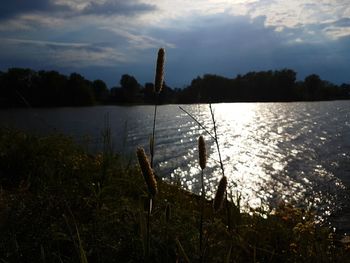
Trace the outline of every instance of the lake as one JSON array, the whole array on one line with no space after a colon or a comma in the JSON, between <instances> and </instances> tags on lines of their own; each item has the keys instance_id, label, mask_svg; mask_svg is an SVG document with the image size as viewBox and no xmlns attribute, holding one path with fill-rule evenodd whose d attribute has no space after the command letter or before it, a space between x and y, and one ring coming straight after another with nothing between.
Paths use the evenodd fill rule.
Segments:
<instances>
[{"instance_id":1,"label":"lake","mask_svg":"<svg viewBox=\"0 0 350 263\"><path fill-rule=\"evenodd\" d=\"M230 192L235 196L240 195L244 207L262 208L273 207L281 202L285 202L317 209L321 219L337 215L336 228L350 229L348 212L341 212L340 208L345 207L348 202L346 187L350 182L350 101L332 101L327 102L259 103L231 103L213 104L214 113L218 129L218 137L226 175L229 179ZM152 130L154 106L97 106L95 107L39 109L18 109L0 110L1 125L19 128L41 134L58 132L70 135L90 151L95 152L101 150L103 142L102 135L106 127L110 127L113 149L127 156L134 157L137 146L142 146L147 150ZM206 139L209 157L205 177L205 183L208 195L213 195L221 175L216 147L208 134L193 120L176 105L164 105L158 107L155 157L156 171L159 176L167 180L180 183L186 188L194 192L199 192L199 183L200 171L198 163L197 138L202 134ZM211 132L213 127L208 104L181 105Z\"/></svg>"}]
</instances>

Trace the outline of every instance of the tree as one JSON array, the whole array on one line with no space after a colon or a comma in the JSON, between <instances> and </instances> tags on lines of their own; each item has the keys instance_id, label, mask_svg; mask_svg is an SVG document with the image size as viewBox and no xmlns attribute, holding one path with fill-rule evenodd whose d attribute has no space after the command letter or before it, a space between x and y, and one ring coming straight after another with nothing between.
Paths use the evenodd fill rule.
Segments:
<instances>
[{"instance_id":1,"label":"tree","mask_svg":"<svg viewBox=\"0 0 350 263\"><path fill-rule=\"evenodd\" d=\"M35 91L37 94L35 102L35 106L43 106L48 107L57 106L61 106L66 104L66 100L64 91L68 80L66 76L59 73L55 71L39 71L38 76L35 80Z\"/></svg>"},{"instance_id":2,"label":"tree","mask_svg":"<svg viewBox=\"0 0 350 263\"><path fill-rule=\"evenodd\" d=\"M120 81L121 89L122 87L125 102L137 102L138 100L138 96L140 92L140 85L134 77L127 74L123 74Z\"/></svg>"},{"instance_id":3,"label":"tree","mask_svg":"<svg viewBox=\"0 0 350 263\"><path fill-rule=\"evenodd\" d=\"M311 74L305 78L304 83L306 95L306 99L309 100L316 100L321 98L321 90L323 86L323 83L319 76L315 74Z\"/></svg>"},{"instance_id":4,"label":"tree","mask_svg":"<svg viewBox=\"0 0 350 263\"><path fill-rule=\"evenodd\" d=\"M0 94L10 105L15 106L19 106L23 107L27 106L31 106L34 95L32 91L32 82L36 74L36 72L30 69L16 68L11 68L2 77L2 82Z\"/></svg>"},{"instance_id":5,"label":"tree","mask_svg":"<svg viewBox=\"0 0 350 263\"><path fill-rule=\"evenodd\" d=\"M296 72L292 70L288 69L284 69L280 71L275 71L275 75L274 73L276 84L276 90L274 90L278 93L276 94L277 100L287 101L290 100L295 100L295 92L294 92L296 77Z\"/></svg>"},{"instance_id":6,"label":"tree","mask_svg":"<svg viewBox=\"0 0 350 263\"><path fill-rule=\"evenodd\" d=\"M104 81L98 79L98 80L93 81L92 86L94 94L96 101L103 102L105 102L107 99L109 94L108 89Z\"/></svg>"},{"instance_id":7,"label":"tree","mask_svg":"<svg viewBox=\"0 0 350 263\"><path fill-rule=\"evenodd\" d=\"M86 106L93 105L94 103L94 99L92 87L91 82L85 79L80 75L76 73L72 73L69 78L68 83L68 85L66 89L66 94L68 105L81 106Z\"/></svg>"},{"instance_id":8,"label":"tree","mask_svg":"<svg viewBox=\"0 0 350 263\"><path fill-rule=\"evenodd\" d=\"M144 97L144 102L148 103L153 104L155 103L155 99L154 84L152 83L145 83L143 91Z\"/></svg>"}]
</instances>

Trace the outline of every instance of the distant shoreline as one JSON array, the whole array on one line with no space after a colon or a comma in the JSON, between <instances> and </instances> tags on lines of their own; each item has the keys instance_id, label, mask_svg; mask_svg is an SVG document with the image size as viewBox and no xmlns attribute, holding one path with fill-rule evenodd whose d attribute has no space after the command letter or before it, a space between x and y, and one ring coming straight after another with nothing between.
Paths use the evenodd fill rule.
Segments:
<instances>
[{"instance_id":1,"label":"distant shoreline","mask_svg":"<svg viewBox=\"0 0 350 263\"><path fill-rule=\"evenodd\" d=\"M212 74L207 74L194 78L190 84L182 89L168 87L164 81L161 91L155 93L154 83L140 84L133 75L123 74L117 86L108 89L104 81L99 79L92 81L86 79L78 73L73 73L67 76L55 71L36 71L24 68L12 68L5 72L0 72L0 108L31 107L35 108L44 107L111 105L147 105L217 103L252 102L285 102L308 101L322 101L345 100L350 99L350 84L337 85L322 79L316 74L309 75L302 81L297 81L297 73L290 69L249 72L244 75L237 75L234 79Z\"/></svg>"},{"instance_id":2,"label":"distant shoreline","mask_svg":"<svg viewBox=\"0 0 350 263\"><path fill-rule=\"evenodd\" d=\"M30 107L23 105L25 106L4 106L0 104L0 110L13 109L29 109L31 108L36 109L40 109L63 108L83 108L88 107L111 106L122 106L126 107L141 106L154 106L154 104L148 103L115 103L113 104L98 104L82 106L81 105L63 106L40 106ZM302 102L309 103L339 101L350 101L350 99L330 99L328 100L305 100L283 101L231 101L209 102L187 103L170 103L158 104L158 106L169 105L190 105L211 104L234 103L295 103Z\"/></svg>"}]
</instances>

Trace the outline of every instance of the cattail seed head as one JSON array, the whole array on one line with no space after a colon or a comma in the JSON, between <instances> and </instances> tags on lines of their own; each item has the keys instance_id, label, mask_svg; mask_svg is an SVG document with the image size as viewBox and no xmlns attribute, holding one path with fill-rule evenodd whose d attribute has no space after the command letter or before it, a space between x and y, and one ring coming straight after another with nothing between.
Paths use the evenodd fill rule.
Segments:
<instances>
[{"instance_id":1,"label":"cattail seed head","mask_svg":"<svg viewBox=\"0 0 350 263\"><path fill-rule=\"evenodd\" d=\"M157 182L155 178L154 174L147 157L145 152L143 148L142 147L138 147L140 148L137 148L137 155L139 164L146 183L148 188L149 193L153 198L157 193L158 191L157 186Z\"/></svg>"},{"instance_id":2,"label":"cattail seed head","mask_svg":"<svg viewBox=\"0 0 350 263\"><path fill-rule=\"evenodd\" d=\"M162 89L164 77L164 68L165 56L165 52L164 48L160 48L158 52L157 62L156 69L155 81L154 88L156 93L160 93Z\"/></svg>"},{"instance_id":3,"label":"cattail seed head","mask_svg":"<svg viewBox=\"0 0 350 263\"><path fill-rule=\"evenodd\" d=\"M199 158L199 164L202 170L205 169L207 160L206 147L204 137L201 135L198 140Z\"/></svg>"},{"instance_id":4,"label":"cattail seed head","mask_svg":"<svg viewBox=\"0 0 350 263\"><path fill-rule=\"evenodd\" d=\"M223 176L220 181L219 184L215 197L213 207L215 212L218 212L222 207L224 199L225 193L227 186L227 180L226 176Z\"/></svg>"}]
</instances>

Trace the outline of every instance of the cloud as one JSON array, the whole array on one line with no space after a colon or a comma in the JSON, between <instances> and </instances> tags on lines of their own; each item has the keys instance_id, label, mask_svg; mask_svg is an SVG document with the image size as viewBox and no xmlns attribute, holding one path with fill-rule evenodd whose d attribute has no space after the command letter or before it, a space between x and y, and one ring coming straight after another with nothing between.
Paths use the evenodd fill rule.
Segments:
<instances>
[{"instance_id":1,"label":"cloud","mask_svg":"<svg viewBox=\"0 0 350 263\"><path fill-rule=\"evenodd\" d=\"M40 14L54 14L54 13L63 18L69 17L73 18L77 16L91 15L102 16L120 15L127 16L133 16L138 14L157 10L155 5L143 3L137 0L130 0L126 1L122 0L95 1L83 1L83 2L75 0L71 1L47 0L24 0L26 1L18 0L2 0L0 11L0 20L7 20L18 16L19 15L42 13Z\"/></svg>"},{"instance_id":2,"label":"cloud","mask_svg":"<svg viewBox=\"0 0 350 263\"><path fill-rule=\"evenodd\" d=\"M162 36L165 41L173 43L176 48L169 51L167 57L168 73L167 80L173 83L189 83L193 77L207 73L213 73L231 77L254 70L264 70L290 68L297 70L300 79L311 73L320 74L322 78L336 82L349 82L346 70L350 65L350 52L348 47L349 37L333 39L324 36L312 35L307 28L286 28L281 31L277 31L275 26L266 26L266 16L257 17L253 20L248 16L234 16L227 14L219 14L195 19L191 22L192 27L184 30L176 28L170 29L163 29L153 32L153 36ZM323 28L328 28L331 24L326 24ZM312 29L316 30L315 24ZM318 27L318 31L323 29Z\"/></svg>"},{"instance_id":3,"label":"cloud","mask_svg":"<svg viewBox=\"0 0 350 263\"><path fill-rule=\"evenodd\" d=\"M339 27L350 27L350 18L342 18L338 20L334 22L333 21L333 25Z\"/></svg>"},{"instance_id":4,"label":"cloud","mask_svg":"<svg viewBox=\"0 0 350 263\"><path fill-rule=\"evenodd\" d=\"M3 65L34 65L46 68L54 67L58 65L65 68L74 67L79 71L91 74L113 72L105 68L118 68L120 74L127 73L133 74L142 82L153 81L154 62L157 49L162 46L167 49L166 82L171 85L180 86L191 81L193 77L207 73L215 73L230 77L253 70L267 70L288 67L296 70L301 78L307 74L315 72L323 78L337 82L349 82L345 69L350 67L349 37L350 33L350 7L341 4L343 0L274 1L266 0L214 0L210 1L196 0L191 1L183 0L133 0L127 1L115 0L57 0L53 1L34 0L31 7L22 6L11 15L21 14L12 19L0 22L0 57Z\"/></svg>"},{"instance_id":5,"label":"cloud","mask_svg":"<svg viewBox=\"0 0 350 263\"><path fill-rule=\"evenodd\" d=\"M65 11L69 10L68 6L60 4L57 4L51 0L32 0L28 1L16 0L2 0L1 4L0 13L0 20L5 20L14 17L18 15L36 12L40 12Z\"/></svg>"},{"instance_id":6,"label":"cloud","mask_svg":"<svg viewBox=\"0 0 350 263\"><path fill-rule=\"evenodd\" d=\"M142 3L136 0L129 0L127 1L121 0L117 1L107 1L102 3L94 2L90 2L82 9L81 14L96 15L108 16L111 15L120 15L129 16L134 15L140 13L152 11L156 10L156 6L148 4Z\"/></svg>"},{"instance_id":7,"label":"cloud","mask_svg":"<svg viewBox=\"0 0 350 263\"><path fill-rule=\"evenodd\" d=\"M269 27L270 26L281 29L286 28L302 29L306 31L311 28L318 30L317 33L330 38L334 39L345 36L350 35L350 25L349 21L350 11L350 7L347 0L330 0L286 1L269 1L265 0L249 4L247 10L247 14L253 18L255 17L264 16L266 17L265 26ZM322 30L328 25L333 30Z\"/></svg>"},{"instance_id":8,"label":"cloud","mask_svg":"<svg viewBox=\"0 0 350 263\"><path fill-rule=\"evenodd\" d=\"M156 38L150 36L137 33L134 33L130 31L123 29L111 27L104 27L100 29L104 29L108 31L125 40L127 43L130 49L135 49L146 50L152 48L156 48L162 46L168 48L175 48L175 45L171 43L164 41L161 36Z\"/></svg>"},{"instance_id":9,"label":"cloud","mask_svg":"<svg viewBox=\"0 0 350 263\"><path fill-rule=\"evenodd\" d=\"M52 65L62 67L67 66L71 68L75 67L80 68L87 67L92 65L97 66L107 66L114 65L125 62L126 60L124 53L119 52L116 48L107 45L103 43L99 44L66 42L61 42L43 41L23 39L1 39L1 43L0 48L5 51L0 52L0 56L8 60L12 58L14 60L22 60L20 59L35 61L45 67ZM2 44L8 48L6 49L1 48Z\"/></svg>"}]
</instances>

